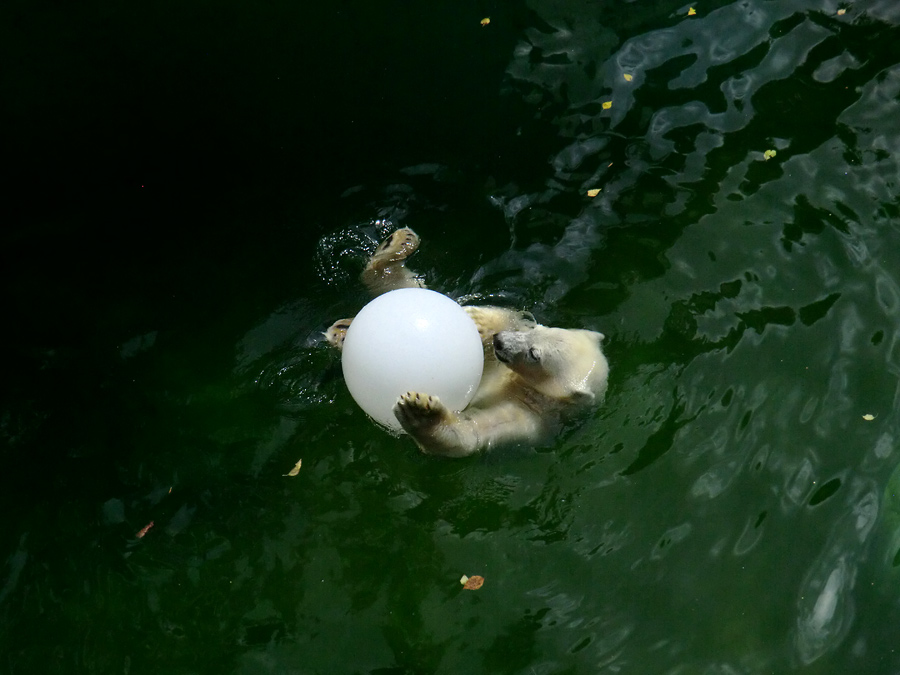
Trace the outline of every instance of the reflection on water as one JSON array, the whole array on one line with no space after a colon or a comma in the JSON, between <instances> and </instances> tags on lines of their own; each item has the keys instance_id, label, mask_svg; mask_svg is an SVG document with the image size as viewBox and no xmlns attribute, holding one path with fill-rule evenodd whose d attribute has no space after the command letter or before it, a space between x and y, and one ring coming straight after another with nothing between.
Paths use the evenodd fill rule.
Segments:
<instances>
[{"instance_id":1,"label":"reflection on water","mask_svg":"<svg viewBox=\"0 0 900 675\"><path fill-rule=\"evenodd\" d=\"M618 528L632 532L632 542L614 555L639 555L631 570L652 568L647 594L622 595L623 619L647 608L618 665L680 671L686 653L711 667L724 661L736 672L810 664L832 652L835 672L876 662L886 648L860 626L860 576L876 586L887 571L883 560L872 566L871 535L880 523L878 489L898 460L892 444L900 401L897 394L897 152L900 142L894 123L900 71L894 62L874 63L859 40L864 29L896 37L896 8L885 3L837 14L838 6L804 8L797 3L734 3L699 18L617 41L598 39L596 27L571 20L576 13L531 3L547 24L526 34L509 69L514 84L569 143L551 163L546 192L504 201L504 216L515 225L528 208L551 202L560 193L603 187L553 244L533 243L485 267L533 279L532 267L572 265L541 293L545 311L562 303L612 334L612 361L619 376L606 412L577 438L597 434L606 459L585 473L607 486L611 470L628 479L629 489L611 487L581 506L597 513L620 511ZM640 279L618 259L634 262L636 249L663 262ZM674 617L688 605L695 613L663 628L650 616ZM670 646L650 661L639 655L659 639ZM640 363L680 364L677 371L640 369ZM617 495L630 501L627 510L609 504ZM869 423L862 416L877 409L879 416ZM591 493L589 478L575 492Z\"/></svg>"},{"instance_id":2,"label":"reflection on water","mask_svg":"<svg viewBox=\"0 0 900 675\"><path fill-rule=\"evenodd\" d=\"M54 659L77 652L82 672L138 671L135 659L180 672L439 673L634 673L893 672L900 668L894 629L900 616L900 501L898 494L900 375L900 125L900 3L742 0L696 11L626 4L603 13L582 3L529 0L502 29L516 30L498 97L513 98L527 109L515 152L543 149L541 175L523 175L512 158L488 175L435 163L425 147L406 170L400 160L372 185L337 186L350 217L297 256L316 271L314 284L216 339L234 356L221 371L197 375L186 363L204 362L209 335L177 344L160 331L143 332L120 347L121 371L143 383L134 414L136 431L120 432L134 452L115 465L116 480L61 516L28 511L5 559L0 600L14 642L44 625L61 636ZM355 279L363 260L389 228L406 225L419 229L425 242L415 262L435 287L456 297L529 309L543 323L599 329L607 335L612 377L606 405L574 424L551 446L509 449L457 462L439 462L371 426L351 402L320 332L335 319L351 315L366 300ZM40 415L24 403L2 415L0 430L12 446ZM80 532L65 563L47 551L53 544L33 534L49 518L55 532ZM72 630L99 614L111 627L112 638ZM21 647L8 658L22 673L40 660ZM461 591L461 574L485 576L481 591ZM158 525L138 542L132 535L153 518ZM94 438L71 451L89 458ZM299 476L282 476L302 458Z\"/></svg>"}]
</instances>

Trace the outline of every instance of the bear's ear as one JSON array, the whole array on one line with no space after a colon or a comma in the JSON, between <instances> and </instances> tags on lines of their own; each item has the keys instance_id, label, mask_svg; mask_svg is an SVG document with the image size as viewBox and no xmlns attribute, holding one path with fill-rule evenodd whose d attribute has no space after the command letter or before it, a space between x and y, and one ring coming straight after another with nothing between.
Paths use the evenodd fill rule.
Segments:
<instances>
[{"instance_id":1,"label":"bear's ear","mask_svg":"<svg viewBox=\"0 0 900 675\"><path fill-rule=\"evenodd\" d=\"M594 401L595 397L594 393L585 388L581 388L574 390L571 394L571 398L574 403L581 405L588 405Z\"/></svg>"},{"instance_id":2,"label":"bear's ear","mask_svg":"<svg viewBox=\"0 0 900 675\"><path fill-rule=\"evenodd\" d=\"M539 325L532 313L526 310L522 310L519 314L520 319L522 320L527 328L532 328Z\"/></svg>"}]
</instances>

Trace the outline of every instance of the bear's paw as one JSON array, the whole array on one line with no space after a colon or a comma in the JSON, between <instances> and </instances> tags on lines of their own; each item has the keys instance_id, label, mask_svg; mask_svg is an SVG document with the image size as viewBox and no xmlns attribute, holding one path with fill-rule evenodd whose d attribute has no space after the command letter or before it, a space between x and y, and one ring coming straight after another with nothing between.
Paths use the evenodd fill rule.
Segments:
<instances>
[{"instance_id":1,"label":"bear's paw","mask_svg":"<svg viewBox=\"0 0 900 675\"><path fill-rule=\"evenodd\" d=\"M429 429L445 421L450 417L450 413L438 397L416 392L409 392L400 396L393 409L395 416L404 428L411 431Z\"/></svg>"},{"instance_id":2,"label":"bear's paw","mask_svg":"<svg viewBox=\"0 0 900 675\"><path fill-rule=\"evenodd\" d=\"M418 235L409 228L402 228L393 232L378 246L369 263L369 267L374 270L382 270L390 265L395 264L408 258L418 249L420 241Z\"/></svg>"}]
</instances>

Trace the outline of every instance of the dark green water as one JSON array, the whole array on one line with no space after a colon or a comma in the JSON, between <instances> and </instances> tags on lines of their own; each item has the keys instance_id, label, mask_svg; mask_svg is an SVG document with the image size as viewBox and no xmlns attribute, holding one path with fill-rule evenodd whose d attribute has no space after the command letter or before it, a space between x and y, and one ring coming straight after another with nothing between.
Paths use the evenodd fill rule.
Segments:
<instances>
[{"instance_id":1,"label":"dark green water","mask_svg":"<svg viewBox=\"0 0 900 675\"><path fill-rule=\"evenodd\" d=\"M900 673L900 419L900 5L894 2L754 1L687 4L531 1L395 5L6 3L0 10L0 73L11 178L3 183L2 267L4 320L0 432L5 484L0 500L0 673L581 674ZM366 301L355 279L366 252L390 226L412 226L425 240L414 266L449 295L530 309L542 323L604 331L612 370L608 400L548 445L502 449L466 460L439 461L372 427L352 401L319 332ZM485 576L482 590L461 591L462 574ZM302 458L299 476L283 477Z\"/></svg>"}]
</instances>

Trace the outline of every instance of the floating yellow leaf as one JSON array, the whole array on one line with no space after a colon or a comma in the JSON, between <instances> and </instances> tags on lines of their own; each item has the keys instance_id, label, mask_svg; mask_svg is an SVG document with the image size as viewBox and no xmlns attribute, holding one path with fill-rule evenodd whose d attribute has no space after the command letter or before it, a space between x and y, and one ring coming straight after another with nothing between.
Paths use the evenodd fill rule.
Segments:
<instances>
[{"instance_id":1,"label":"floating yellow leaf","mask_svg":"<svg viewBox=\"0 0 900 675\"><path fill-rule=\"evenodd\" d=\"M629 82L632 81L633 77L631 74L625 73L623 76L625 80Z\"/></svg>"},{"instance_id":2,"label":"floating yellow leaf","mask_svg":"<svg viewBox=\"0 0 900 675\"><path fill-rule=\"evenodd\" d=\"M602 109L607 110L611 108L612 106L612 101L606 101L602 103Z\"/></svg>"},{"instance_id":3,"label":"floating yellow leaf","mask_svg":"<svg viewBox=\"0 0 900 675\"><path fill-rule=\"evenodd\" d=\"M482 587L484 583L484 577L477 575L470 577L463 575L460 580L460 582L463 586L464 590L476 590Z\"/></svg>"},{"instance_id":4,"label":"floating yellow leaf","mask_svg":"<svg viewBox=\"0 0 900 675\"><path fill-rule=\"evenodd\" d=\"M597 188L593 188L595 189L589 189L587 192L587 196L591 197L592 198L597 196L601 191L601 189Z\"/></svg>"},{"instance_id":5,"label":"floating yellow leaf","mask_svg":"<svg viewBox=\"0 0 900 675\"><path fill-rule=\"evenodd\" d=\"M869 421L870 421L874 420L876 416L871 414L865 414L862 416L864 420Z\"/></svg>"},{"instance_id":6,"label":"floating yellow leaf","mask_svg":"<svg viewBox=\"0 0 900 675\"><path fill-rule=\"evenodd\" d=\"M302 459L298 460L294 467L286 474L283 474L283 476L291 476L289 477L297 476L301 468L302 463Z\"/></svg>"},{"instance_id":7,"label":"floating yellow leaf","mask_svg":"<svg viewBox=\"0 0 900 675\"><path fill-rule=\"evenodd\" d=\"M845 14L847 10L842 8L837 10L837 15L840 16L844 15Z\"/></svg>"},{"instance_id":8,"label":"floating yellow leaf","mask_svg":"<svg viewBox=\"0 0 900 675\"><path fill-rule=\"evenodd\" d=\"M766 150L764 153L764 157L765 161L767 161L772 158L776 156L777 152L773 149L769 149L771 150Z\"/></svg>"},{"instance_id":9,"label":"floating yellow leaf","mask_svg":"<svg viewBox=\"0 0 900 675\"><path fill-rule=\"evenodd\" d=\"M480 22L481 25L484 26L488 25L490 22L490 17L484 17Z\"/></svg>"},{"instance_id":10,"label":"floating yellow leaf","mask_svg":"<svg viewBox=\"0 0 900 675\"><path fill-rule=\"evenodd\" d=\"M692 7L690 7L687 14L690 16L696 15L696 10Z\"/></svg>"}]
</instances>

